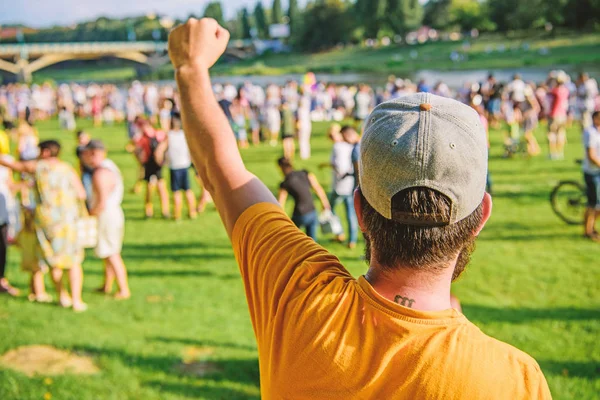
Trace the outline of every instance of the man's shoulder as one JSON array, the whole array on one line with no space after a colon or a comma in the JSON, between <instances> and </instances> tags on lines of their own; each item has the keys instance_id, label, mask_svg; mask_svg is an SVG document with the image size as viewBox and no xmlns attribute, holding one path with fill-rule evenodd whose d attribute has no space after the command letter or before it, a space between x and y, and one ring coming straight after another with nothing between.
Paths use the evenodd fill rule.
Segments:
<instances>
[{"instance_id":1,"label":"man's shoulder","mask_svg":"<svg viewBox=\"0 0 600 400\"><path fill-rule=\"evenodd\" d=\"M477 326L469 321L469 335L473 348L484 349L486 356L490 362L500 367L500 363L504 363L506 368L514 371L512 372L519 375L536 374L541 373L541 370L536 360L530 355L514 346L490 336L481 331ZM516 368L518 366L521 368Z\"/></svg>"}]
</instances>

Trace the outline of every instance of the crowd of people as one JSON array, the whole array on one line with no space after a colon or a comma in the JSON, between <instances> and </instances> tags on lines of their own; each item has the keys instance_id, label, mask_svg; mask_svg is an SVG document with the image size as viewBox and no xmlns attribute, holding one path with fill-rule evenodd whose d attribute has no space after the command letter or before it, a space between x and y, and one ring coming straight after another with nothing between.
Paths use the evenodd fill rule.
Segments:
<instances>
[{"instance_id":1,"label":"crowd of people","mask_svg":"<svg viewBox=\"0 0 600 400\"><path fill-rule=\"evenodd\" d=\"M153 196L158 191L162 218L182 219L185 202L188 217L195 220L212 200L209 192L203 188L197 198L191 187L190 168L195 172L182 125L179 93L173 84L142 83L137 81L128 86L89 84L34 85L12 84L0 87L0 114L5 130L0 133L0 182L0 193L5 199L0 215L0 265L0 291L17 294L4 276L7 243L16 242L23 250L23 268L32 273L31 298L36 301L50 301L43 285L43 273L50 270L58 291L60 304L79 310L86 309L81 297L81 277L82 247L77 245L79 218L88 214L97 217L98 236L96 253L106 264L105 282L100 290L110 294L115 279L119 288L117 298L130 297L125 266L120 256L125 222L120 204L123 198L124 184L118 167L106 157L104 145L84 131L77 131L79 165L76 172L59 160L60 144L56 141L40 142L35 122L56 117L63 129L75 132L79 118L92 119L95 126L125 122L129 141L127 147L139 167L139 178L131 190L137 192L145 185L144 215L148 218L154 217ZM592 117L600 105L597 81L582 72L575 80L563 71L552 71L544 83L525 82L518 74L509 82L498 82L492 74L482 82L470 82L454 92L443 81L431 86L426 82L390 77L384 86L375 89L364 84L349 86L319 82L309 73L301 83L292 80L281 86L273 84L263 87L248 82L240 86L213 84L213 92L231 127L240 148L264 144L275 146L281 141L283 153L278 162L284 177L279 189L279 201L283 206L290 196L295 203L292 220L316 241L319 218L312 194L317 194L323 210L335 215L336 205L341 202L345 207L348 232L336 232L335 239L354 249L358 243L358 227L352 192L358 184L360 141L364 121L378 104L419 92L427 92L444 97L451 97L477 110L482 126L504 127L504 156L511 157L520 153L535 157L543 151L534 134L540 120L547 120L548 157L553 160L563 159L566 142L566 127L578 120L585 131L586 150L595 146L599 120ZM328 196L314 174L293 167L297 153L302 160L310 159L312 124L319 121L330 121L328 136L332 143L331 159L319 167L332 169L331 189ZM597 215L598 167L593 161L600 153L586 155L586 179L590 200L585 235L598 241L594 226ZM62 270L69 270L71 290L70 296L62 284ZM173 204L172 215L169 193L163 170L168 165ZM10 154L10 140L16 143L13 159ZM488 172L487 190L491 193L492 183ZM22 173L15 183L11 171ZM202 189L199 173L193 173Z\"/></svg>"}]
</instances>

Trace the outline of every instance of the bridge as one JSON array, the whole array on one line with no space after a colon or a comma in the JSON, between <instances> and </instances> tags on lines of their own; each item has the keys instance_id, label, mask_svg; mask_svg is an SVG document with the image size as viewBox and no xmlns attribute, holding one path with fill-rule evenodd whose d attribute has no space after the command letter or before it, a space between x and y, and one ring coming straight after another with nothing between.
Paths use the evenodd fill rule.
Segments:
<instances>
[{"instance_id":1,"label":"bridge","mask_svg":"<svg viewBox=\"0 0 600 400\"><path fill-rule=\"evenodd\" d=\"M75 60L97 59L105 57L113 57L128 60L147 65L152 69L156 69L169 62L167 51L167 42L136 41L134 42L88 42L54 43L6 44L0 45L0 70L8 72L17 76L18 80L26 82L31 81L33 73L47 67L64 61ZM252 40L237 40L229 43L226 55L231 58L244 59L256 53Z\"/></svg>"}]
</instances>

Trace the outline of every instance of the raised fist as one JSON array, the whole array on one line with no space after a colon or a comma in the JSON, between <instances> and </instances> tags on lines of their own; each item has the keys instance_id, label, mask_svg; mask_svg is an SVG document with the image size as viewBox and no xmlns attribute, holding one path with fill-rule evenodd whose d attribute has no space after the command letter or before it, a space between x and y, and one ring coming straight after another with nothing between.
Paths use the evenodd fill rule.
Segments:
<instances>
[{"instance_id":1,"label":"raised fist","mask_svg":"<svg viewBox=\"0 0 600 400\"><path fill-rule=\"evenodd\" d=\"M225 52L230 36L229 32L218 24L216 20L209 18L205 18L198 20L194 18L190 18L186 23L177 27L169 34L168 45L169 56L175 69L178 69L184 66L191 66L204 68L208 69L214 65L221 55Z\"/></svg>"}]
</instances>

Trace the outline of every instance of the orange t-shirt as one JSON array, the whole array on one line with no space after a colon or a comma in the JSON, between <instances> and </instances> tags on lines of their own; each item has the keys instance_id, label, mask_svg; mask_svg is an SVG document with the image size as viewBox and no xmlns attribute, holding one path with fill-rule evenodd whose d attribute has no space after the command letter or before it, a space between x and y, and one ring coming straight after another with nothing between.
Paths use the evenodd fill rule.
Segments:
<instances>
[{"instance_id":1,"label":"orange t-shirt","mask_svg":"<svg viewBox=\"0 0 600 400\"><path fill-rule=\"evenodd\" d=\"M247 209L236 223L232 236L233 246L243 279L259 353L261 391L263 399L470 399L502 400L533 399L550 399L551 395L544 376L535 360L520 350L485 335L462 314L452 309L438 312L425 312L403 307L380 296L363 277L355 280L335 257L298 230L283 211L275 204L261 203Z\"/></svg>"}]
</instances>

